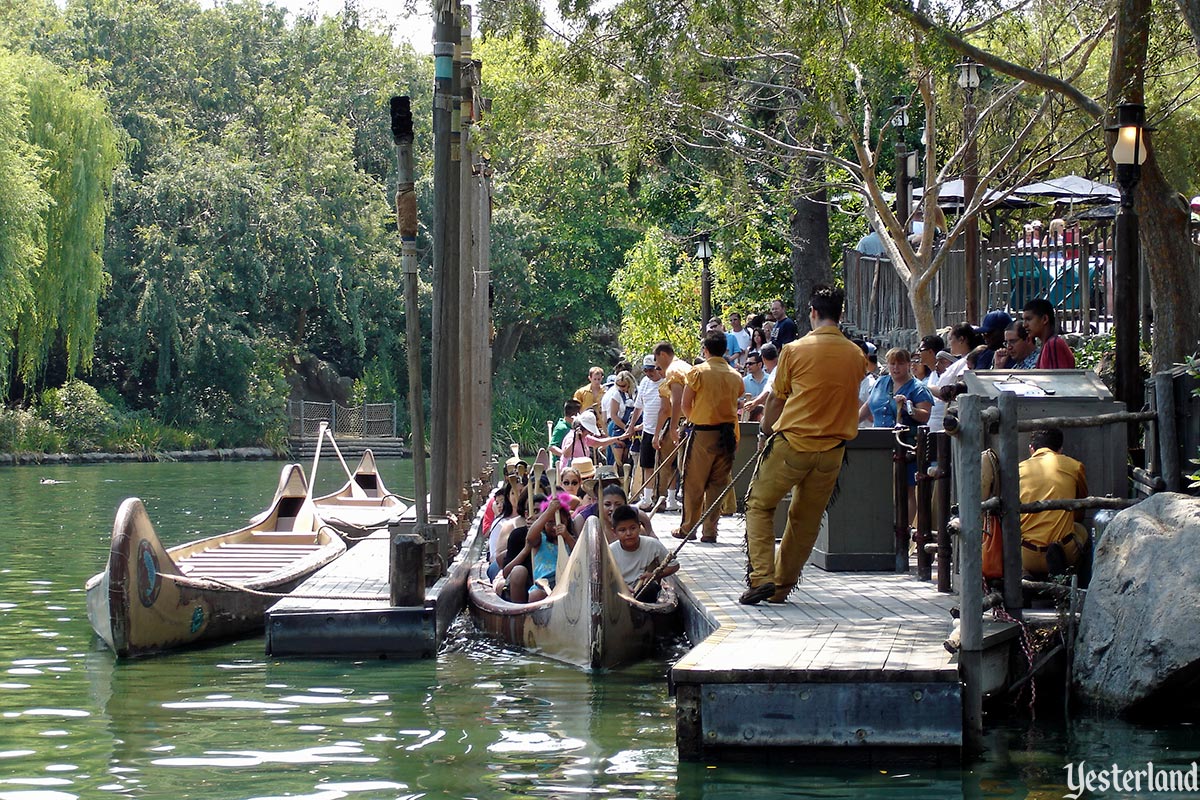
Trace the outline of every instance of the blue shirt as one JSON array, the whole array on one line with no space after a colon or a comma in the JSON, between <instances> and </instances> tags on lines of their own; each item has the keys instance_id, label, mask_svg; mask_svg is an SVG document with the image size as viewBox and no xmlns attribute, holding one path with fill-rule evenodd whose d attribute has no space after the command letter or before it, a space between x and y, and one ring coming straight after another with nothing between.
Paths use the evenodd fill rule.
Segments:
<instances>
[{"instance_id":1,"label":"blue shirt","mask_svg":"<svg viewBox=\"0 0 1200 800\"><path fill-rule=\"evenodd\" d=\"M742 350L737 336L731 332L726 332L727 347L726 356L731 356L740 353Z\"/></svg>"},{"instance_id":2,"label":"blue shirt","mask_svg":"<svg viewBox=\"0 0 1200 800\"><path fill-rule=\"evenodd\" d=\"M746 393L752 397L757 397L764 389L768 384L770 376L764 369L761 380L755 380L750 372L743 376L743 381Z\"/></svg>"},{"instance_id":3,"label":"blue shirt","mask_svg":"<svg viewBox=\"0 0 1200 800\"><path fill-rule=\"evenodd\" d=\"M933 397L928 388L913 376L897 390L893 390L893 381L890 375L885 375L876 382L869 395L868 405L873 417L873 426L879 428L895 427L896 423L896 403L892 397L900 393L915 404L922 402L933 403ZM902 417L902 422L915 432L917 424L905 413Z\"/></svg>"}]
</instances>

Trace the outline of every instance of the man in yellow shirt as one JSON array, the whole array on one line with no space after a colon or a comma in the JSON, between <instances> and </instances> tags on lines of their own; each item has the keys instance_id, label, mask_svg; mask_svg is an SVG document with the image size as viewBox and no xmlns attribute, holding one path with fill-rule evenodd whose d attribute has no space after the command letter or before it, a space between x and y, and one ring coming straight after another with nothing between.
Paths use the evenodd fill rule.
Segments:
<instances>
[{"instance_id":1,"label":"man in yellow shirt","mask_svg":"<svg viewBox=\"0 0 1200 800\"><path fill-rule=\"evenodd\" d=\"M662 341L654 348L653 357L663 376L658 388L659 395L662 400L658 430L654 439L654 447L659 450L661 459L671 459L672 463L663 469L658 484L667 486L665 511L675 511L679 509L676 487L681 424L683 412L682 407L682 398L687 375L692 367L682 359L676 358L674 347L670 342Z\"/></svg>"},{"instance_id":2,"label":"man in yellow shirt","mask_svg":"<svg viewBox=\"0 0 1200 800\"><path fill-rule=\"evenodd\" d=\"M724 358L728 339L722 331L714 330L706 334L702 342L702 353L706 361L694 367L687 373L682 396L682 411L692 425L683 455L683 514L680 528L672 534L677 538L685 538L696 526L706 505L712 502L730 483L734 453L737 442L737 422L738 404L744 389L742 377ZM720 509L716 509L704 520L701 541L716 542Z\"/></svg>"},{"instance_id":3,"label":"man in yellow shirt","mask_svg":"<svg viewBox=\"0 0 1200 800\"><path fill-rule=\"evenodd\" d=\"M1035 577L1043 577L1052 572L1057 574L1078 563L1087 543L1088 534L1081 523L1084 511L1059 510L1020 515L1023 570ZM1029 445L1031 457L1019 464L1020 488L1020 502L1025 503L1056 499L1071 499L1089 496L1083 463L1061 453L1064 439L1062 431L1055 427L1032 432Z\"/></svg>"},{"instance_id":4,"label":"man in yellow shirt","mask_svg":"<svg viewBox=\"0 0 1200 800\"><path fill-rule=\"evenodd\" d=\"M843 458L845 442L858 436L858 388L868 365L862 350L842 334L838 326L844 303L843 291L818 284L810 297L809 316L812 332L783 347L760 429L761 453L746 500L747 543L750 566L749 587L738 600L745 605L767 600L782 604L797 583L817 537L822 515L835 488ZM777 555L775 551L774 520L777 504L790 489L792 494L787 525Z\"/></svg>"},{"instance_id":5,"label":"man in yellow shirt","mask_svg":"<svg viewBox=\"0 0 1200 800\"><path fill-rule=\"evenodd\" d=\"M604 392L602 384L605 374L603 368L593 365L588 372L588 383L574 392L573 399L580 403L582 411L592 410L596 414L597 420L603 422L604 420L600 402Z\"/></svg>"}]
</instances>

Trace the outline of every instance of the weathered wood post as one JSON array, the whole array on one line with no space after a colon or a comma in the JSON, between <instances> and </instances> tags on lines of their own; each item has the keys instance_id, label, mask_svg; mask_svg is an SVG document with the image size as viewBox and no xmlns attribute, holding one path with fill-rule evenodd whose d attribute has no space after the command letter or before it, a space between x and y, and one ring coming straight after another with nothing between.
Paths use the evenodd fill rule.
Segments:
<instances>
[{"instance_id":1,"label":"weathered wood post","mask_svg":"<svg viewBox=\"0 0 1200 800\"><path fill-rule=\"evenodd\" d=\"M910 533L907 481L907 467L909 452L900 442L896 441L893 452L894 535L895 539L895 560L894 571L898 574L908 573Z\"/></svg>"},{"instance_id":2,"label":"weathered wood post","mask_svg":"<svg viewBox=\"0 0 1200 800\"><path fill-rule=\"evenodd\" d=\"M431 397L431 483L429 498L431 512L438 515L446 513L449 481L448 465L449 431L451 425L450 410L453 406L452 387L448 366L452 366L453 338L447 334L447 317L454 318L452 278L457 275L454 266L457 248L456 219L457 209L451 198L451 188L457 193L457 171L452 169L451 126L456 100L454 96L454 59L457 41L454 0L436 0L434 7L434 39L433 52L435 63L433 111L433 163L434 217L432 229L433 261L433 358Z\"/></svg>"},{"instance_id":3,"label":"weathered wood post","mask_svg":"<svg viewBox=\"0 0 1200 800\"><path fill-rule=\"evenodd\" d=\"M390 594L390 604L395 607L419 607L424 604L425 594L424 556L425 552L425 539L423 535L414 532L393 534L391 541L389 570Z\"/></svg>"},{"instance_id":4,"label":"weathered wood post","mask_svg":"<svg viewBox=\"0 0 1200 800\"><path fill-rule=\"evenodd\" d=\"M1180 492L1182 487L1179 443L1176 419L1176 411L1173 375L1169 372L1161 372L1154 375L1155 398L1155 407L1158 415L1156 425L1160 470L1167 491Z\"/></svg>"},{"instance_id":5,"label":"weathered wood post","mask_svg":"<svg viewBox=\"0 0 1200 800\"><path fill-rule=\"evenodd\" d=\"M406 349L409 384L410 437L414 474L414 500L417 536L423 541L423 533L428 524L423 400L420 344L421 340L418 301L418 263L416 249L418 227L413 146L414 139L410 99L405 96L391 99L391 125L397 153L397 195L396 200L398 228L401 238L401 263L405 281ZM390 553L391 604L399 607L402 589L395 543ZM421 591L423 597L424 587L422 576ZM396 416L393 410L393 431Z\"/></svg>"},{"instance_id":6,"label":"weathered wood post","mask_svg":"<svg viewBox=\"0 0 1200 800\"><path fill-rule=\"evenodd\" d=\"M998 400L999 426L997 437L997 454L1001 472L1000 477L1001 522L1004 571L1004 601L1007 612L1016 619L1021 619L1021 609L1023 605L1023 594L1021 584L1022 565L1020 519L1019 453L1017 395L1010 391L1000 392Z\"/></svg>"},{"instance_id":7,"label":"weathered wood post","mask_svg":"<svg viewBox=\"0 0 1200 800\"><path fill-rule=\"evenodd\" d=\"M477 266L475 289L477 341L473 372L477 385L479 413L477 423L477 457L480 476L487 482L491 481L492 394L490 333L491 329L491 282L490 259L491 190L490 169L481 147L474 151L475 167L478 173L479 187L476 206L478 239ZM491 109L489 99L477 97L475 111L477 122L482 122L483 114ZM476 59L474 75L481 75L482 63Z\"/></svg>"},{"instance_id":8,"label":"weathered wood post","mask_svg":"<svg viewBox=\"0 0 1200 800\"><path fill-rule=\"evenodd\" d=\"M918 428L916 458L917 467L916 482L916 549L917 579L923 581L930 581L932 576L932 557L925 549L925 544L931 541L932 493L933 484L929 474L931 444L929 426L923 425Z\"/></svg>"},{"instance_id":9,"label":"weathered wood post","mask_svg":"<svg viewBox=\"0 0 1200 800\"><path fill-rule=\"evenodd\" d=\"M952 591L952 544L950 530L952 479L953 474L950 435L944 432L934 434L936 442L939 482L938 502L940 522L937 539L938 546L937 561L937 587L939 592L948 593Z\"/></svg>"},{"instance_id":10,"label":"weathered wood post","mask_svg":"<svg viewBox=\"0 0 1200 800\"><path fill-rule=\"evenodd\" d=\"M984 421L982 417L982 397L965 394L958 397L960 426L955 449L957 466L960 518L960 536L959 559L960 570L961 648L959 652L960 675L963 681L963 716L964 748L970 752L980 750L982 739L982 522L980 475L983 445Z\"/></svg>"}]
</instances>

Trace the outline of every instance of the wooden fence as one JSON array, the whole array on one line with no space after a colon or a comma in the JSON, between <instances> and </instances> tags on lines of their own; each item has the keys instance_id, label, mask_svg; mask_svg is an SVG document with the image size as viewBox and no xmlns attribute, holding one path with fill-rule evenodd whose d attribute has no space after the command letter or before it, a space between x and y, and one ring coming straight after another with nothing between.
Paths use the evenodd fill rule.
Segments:
<instances>
[{"instance_id":1,"label":"wooden fence","mask_svg":"<svg viewBox=\"0 0 1200 800\"><path fill-rule=\"evenodd\" d=\"M1060 332L1098 332L1111 326L1113 261L1107 225L1087 231L1071 228L1065 245L1045 244L1033 249L998 232L980 248L980 314L998 308L1016 316L1029 298L1044 297L1056 306ZM887 258L867 256L847 247L843 252L843 274L846 291L845 322L872 335L915 326L907 289ZM940 329L966 321L965 256L959 239L930 285L935 324Z\"/></svg>"},{"instance_id":2,"label":"wooden fence","mask_svg":"<svg viewBox=\"0 0 1200 800\"><path fill-rule=\"evenodd\" d=\"M395 437L397 433L396 403L364 404L358 407L345 407L334 402L326 403L298 400L288 400L289 436L296 439L308 439L316 436L321 422L326 422L334 435L340 438L353 437L362 438Z\"/></svg>"}]
</instances>

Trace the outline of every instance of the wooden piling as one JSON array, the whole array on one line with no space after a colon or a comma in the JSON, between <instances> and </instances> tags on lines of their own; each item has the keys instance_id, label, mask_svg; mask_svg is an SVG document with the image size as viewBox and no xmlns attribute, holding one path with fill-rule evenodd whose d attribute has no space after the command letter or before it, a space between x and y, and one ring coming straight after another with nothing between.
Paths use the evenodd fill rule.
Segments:
<instances>
[{"instance_id":1,"label":"wooden piling","mask_svg":"<svg viewBox=\"0 0 1200 800\"><path fill-rule=\"evenodd\" d=\"M959 656L960 673L963 681L963 727L964 747L971 751L981 750L982 743L982 524L980 475L985 423L982 417L982 398L965 393L958 398L960 431L956 444L957 467L961 529L960 534L959 561L960 566L961 650Z\"/></svg>"},{"instance_id":2,"label":"wooden piling","mask_svg":"<svg viewBox=\"0 0 1200 800\"><path fill-rule=\"evenodd\" d=\"M948 433L942 432L935 435L940 486L940 490L937 494L939 506L939 518L940 522L937 540L937 587L939 592L948 593L952 591L952 575L951 560L953 548L950 533L952 474L951 442Z\"/></svg>"},{"instance_id":3,"label":"wooden piling","mask_svg":"<svg viewBox=\"0 0 1200 800\"><path fill-rule=\"evenodd\" d=\"M394 607L419 607L424 605L425 591L424 558L425 540L423 535L415 533L396 533L391 540L389 568L390 604Z\"/></svg>"},{"instance_id":4,"label":"wooden piling","mask_svg":"<svg viewBox=\"0 0 1200 800\"><path fill-rule=\"evenodd\" d=\"M1182 488L1179 441L1176 420L1176 413L1173 375L1169 372L1159 372L1154 377L1155 400L1157 415L1156 428L1160 470L1167 491L1179 492Z\"/></svg>"},{"instance_id":5,"label":"wooden piling","mask_svg":"<svg viewBox=\"0 0 1200 800\"><path fill-rule=\"evenodd\" d=\"M1023 602L1021 583L1022 566L1020 516L1019 456L1017 395L1010 390L999 393L998 404L1000 415L998 432L996 438L998 459L1000 467L1000 484L1002 543L1004 570L1004 599L1007 612L1016 619L1020 619Z\"/></svg>"}]
</instances>

